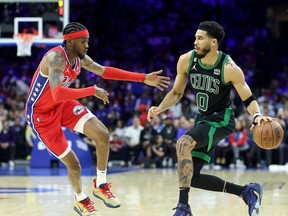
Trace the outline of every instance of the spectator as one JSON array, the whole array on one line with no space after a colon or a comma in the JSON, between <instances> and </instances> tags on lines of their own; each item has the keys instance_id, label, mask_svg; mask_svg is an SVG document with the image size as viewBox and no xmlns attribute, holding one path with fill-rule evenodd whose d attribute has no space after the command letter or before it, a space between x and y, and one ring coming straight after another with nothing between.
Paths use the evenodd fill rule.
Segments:
<instances>
[{"instance_id":1,"label":"spectator","mask_svg":"<svg viewBox=\"0 0 288 216\"><path fill-rule=\"evenodd\" d=\"M143 165L145 168L149 168L152 166L154 166L158 168L162 168L163 161L165 154L166 148L164 144L163 143L163 137L159 134L155 136L150 145L149 144L146 150L146 156L143 160Z\"/></svg>"},{"instance_id":2,"label":"spectator","mask_svg":"<svg viewBox=\"0 0 288 216\"><path fill-rule=\"evenodd\" d=\"M161 134L164 139L164 143L165 147L167 150L166 154L168 158L168 166L171 167L177 162L176 151L176 146L177 130L173 125L172 118L167 116L166 116L164 120L164 127L161 131Z\"/></svg>"},{"instance_id":3,"label":"spectator","mask_svg":"<svg viewBox=\"0 0 288 216\"><path fill-rule=\"evenodd\" d=\"M14 140L15 140L16 153L15 157L18 159L24 159L28 156L30 151L29 152L29 147L26 143L25 138L25 129L23 125L21 125L21 121L20 117L15 117L14 121L14 125L11 128L15 136Z\"/></svg>"},{"instance_id":4,"label":"spectator","mask_svg":"<svg viewBox=\"0 0 288 216\"><path fill-rule=\"evenodd\" d=\"M122 140L120 140L117 134L114 134L112 140L110 142L110 148L109 161L117 160L124 161L126 166L128 165L126 158L125 158L127 154L125 153L125 149Z\"/></svg>"},{"instance_id":5,"label":"spectator","mask_svg":"<svg viewBox=\"0 0 288 216\"><path fill-rule=\"evenodd\" d=\"M3 160L1 164L4 165L6 164L3 162L9 162L9 166L12 167L16 166L15 165L14 161L15 157L15 135L9 124L9 123L7 120L3 122L3 128L1 132L0 133L0 159ZM4 157L4 161L3 159Z\"/></svg>"},{"instance_id":6,"label":"spectator","mask_svg":"<svg viewBox=\"0 0 288 216\"><path fill-rule=\"evenodd\" d=\"M186 131L193 127L193 126L190 121L187 120L185 116L181 116L179 120L180 127L179 128L177 132L177 138L176 136L177 141L183 134L185 134Z\"/></svg>"},{"instance_id":7,"label":"spectator","mask_svg":"<svg viewBox=\"0 0 288 216\"><path fill-rule=\"evenodd\" d=\"M163 125L159 116L156 116L156 117L152 119L151 126L152 124L153 129L157 131L157 133L161 133L161 132L164 127L164 123Z\"/></svg>"},{"instance_id":8,"label":"spectator","mask_svg":"<svg viewBox=\"0 0 288 216\"><path fill-rule=\"evenodd\" d=\"M146 155L147 149L148 147L154 139L157 134L157 131L154 129L153 128L151 124L146 120L145 124L144 125L144 129L141 131L140 136L140 142L141 150L143 151L144 155L145 157Z\"/></svg>"},{"instance_id":9,"label":"spectator","mask_svg":"<svg viewBox=\"0 0 288 216\"><path fill-rule=\"evenodd\" d=\"M236 123L235 130L229 137L229 142L232 148L234 155L234 163L236 166L236 168L244 168L244 164L243 159L241 160L240 156L240 152L246 152L247 154L249 147L247 138L247 130L243 128L242 123L242 122L236 119L235 121ZM245 157L246 162L247 164L247 161Z\"/></svg>"},{"instance_id":10,"label":"spectator","mask_svg":"<svg viewBox=\"0 0 288 216\"><path fill-rule=\"evenodd\" d=\"M140 148L141 150L140 141L140 134L143 129L143 126L140 125L140 121L138 116L134 116L132 121L132 125L125 128L124 137L124 142L126 145L127 150L128 154L128 158L132 161L132 164L137 165L141 164L140 163L139 160Z\"/></svg>"},{"instance_id":11,"label":"spectator","mask_svg":"<svg viewBox=\"0 0 288 216\"><path fill-rule=\"evenodd\" d=\"M217 144L215 154L216 160L216 164L223 166L229 166L230 162L228 157L228 153L231 149L231 146L229 142L228 138L226 138L222 140Z\"/></svg>"}]
</instances>

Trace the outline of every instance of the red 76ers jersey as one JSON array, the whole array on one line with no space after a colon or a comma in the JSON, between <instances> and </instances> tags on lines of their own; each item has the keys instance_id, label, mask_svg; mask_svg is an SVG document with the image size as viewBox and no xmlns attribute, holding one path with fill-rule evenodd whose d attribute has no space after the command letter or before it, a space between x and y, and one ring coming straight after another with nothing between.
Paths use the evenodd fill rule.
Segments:
<instances>
[{"instance_id":1,"label":"red 76ers jersey","mask_svg":"<svg viewBox=\"0 0 288 216\"><path fill-rule=\"evenodd\" d=\"M40 63L33 77L26 106L34 107L32 109L37 112L37 111L41 112L53 109L57 104L53 99L50 88L49 81L49 77L41 72L41 63ZM63 79L62 86L65 87L69 87L76 78L80 73L81 66L81 62L80 58L76 58L75 64L72 69L68 57L64 49L61 45L53 48L48 51L45 56L51 52L56 51L60 52L63 56L65 60L64 81Z\"/></svg>"}]
</instances>

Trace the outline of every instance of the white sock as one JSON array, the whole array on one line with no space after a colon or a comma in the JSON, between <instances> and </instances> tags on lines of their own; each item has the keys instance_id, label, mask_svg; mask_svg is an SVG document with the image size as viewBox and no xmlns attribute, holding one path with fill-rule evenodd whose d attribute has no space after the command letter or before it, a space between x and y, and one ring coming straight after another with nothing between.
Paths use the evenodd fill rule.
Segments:
<instances>
[{"instance_id":1,"label":"white sock","mask_svg":"<svg viewBox=\"0 0 288 216\"><path fill-rule=\"evenodd\" d=\"M107 169L105 170L98 170L97 168L97 185L95 186L99 187L99 185L107 183L106 175L107 173Z\"/></svg>"},{"instance_id":2,"label":"white sock","mask_svg":"<svg viewBox=\"0 0 288 216\"><path fill-rule=\"evenodd\" d=\"M76 201L79 202L87 198L87 195L82 191L83 192L79 193L74 192L76 197Z\"/></svg>"}]
</instances>

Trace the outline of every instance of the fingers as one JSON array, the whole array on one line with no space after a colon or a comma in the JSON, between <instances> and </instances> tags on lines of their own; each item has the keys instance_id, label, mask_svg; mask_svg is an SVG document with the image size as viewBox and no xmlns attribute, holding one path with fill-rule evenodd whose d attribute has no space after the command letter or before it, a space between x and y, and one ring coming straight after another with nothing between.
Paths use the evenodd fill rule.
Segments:
<instances>
[{"instance_id":1,"label":"fingers","mask_svg":"<svg viewBox=\"0 0 288 216\"><path fill-rule=\"evenodd\" d=\"M156 111L157 107L154 106L152 107L148 110L147 119L148 122L151 122L151 118L157 116L158 115Z\"/></svg>"},{"instance_id":2,"label":"fingers","mask_svg":"<svg viewBox=\"0 0 288 216\"><path fill-rule=\"evenodd\" d=\"M106 97L102 99L102 100L104 104L105 105L110 103L108 96L106 99Z\"/></svg>"},{"instance_id":3,"label":"fingers","mask_svg":"<svg viewBox=\"0 0 288 216\"><path fill-rule=\"evenodd\" d=\"M170 83L171 82L160 82L159 85L165 88L168 88ZM168 83L168 84L167 85L167 83Z\"/></svg>"},{"instance_id":4,"label":"fingers","mask_svg":"<svg viewBox=\"0 0 288 216\"><path fill-rule=\"evenodd\" d=\"M250 130L253 130L256 126L261 127L261 123L262 121L267 122L265 121L270 121L270 122L275 120L274 118L267 116L260 116L256 118L256 122L253 124L252 125L250 128Z\"/></svg>"},{"instance_id":5,"label":"fingers","mask_svg":"<svg viewBox=\"0 0 288 216\"><path fill-rule=\"evenodd\" d=\"M152 73L156 74L159 74L163 72L162 68L161 70L159 70Z\"/></svg>"},{"instance_id":6,"label":"fingers","mask_svg":"<svg viewBox=\"0 0 288 216\"><path fill-rule=\"evenodd\" d=\"M105 90L101 88L97 87L96 93L95 97L96 97L102 100L104 104L105 105L110 103L109 98L109 93Z\"/></svg>"},{"instance_id":7,"label":"fingers","mask_svg":"<svg viewBox=\"0 0 288 216\"><path fill-rule=\"evenodd\" d=\"M170 77L162 76L158 76L161 80L163 82L169 83L171 82L166 80L170 80Z\"/></svg>"},{"instance_id":8,"label":"fingers","mask_svg":"<svg viewBox=\"0 0 288 216\"><path fill-rule=\"evenodd\" d=\"M151 113L151 108L150 108L147 115L147 121L150 122L151 122L151 116L152 118Z\"/></svg>"}]
</instances>

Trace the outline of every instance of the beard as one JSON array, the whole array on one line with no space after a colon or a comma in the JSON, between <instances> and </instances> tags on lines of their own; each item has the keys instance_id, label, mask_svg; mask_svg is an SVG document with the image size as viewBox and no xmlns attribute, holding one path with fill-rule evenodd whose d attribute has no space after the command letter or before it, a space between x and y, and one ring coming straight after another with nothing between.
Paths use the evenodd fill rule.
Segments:
<instances>
[{"instance_id":1,"label":"beard","mask_svg":"<svg viewBox=\"0 0 288 216\"><path fill-rule=\"evenodd\" d=\"M85 55L86 54L82 54L78 52L77 55L81 60L84 59Z\"/></svg>"},{"instance_id":2,"label":"beard","mask_svg":"<svg viewBox=\"0 0 288 216\"><path fill-rule=\"evenodd\" d=\"M206 55L206 54L210 52L211 48L207 45L207 46L203 48L201 53L199 52L196 53L196 57L200 59L204 58Z\"/></svg>"}]
</instances>

